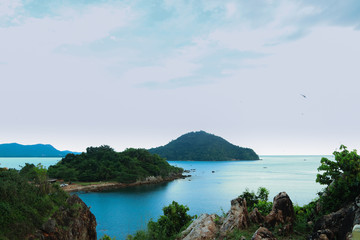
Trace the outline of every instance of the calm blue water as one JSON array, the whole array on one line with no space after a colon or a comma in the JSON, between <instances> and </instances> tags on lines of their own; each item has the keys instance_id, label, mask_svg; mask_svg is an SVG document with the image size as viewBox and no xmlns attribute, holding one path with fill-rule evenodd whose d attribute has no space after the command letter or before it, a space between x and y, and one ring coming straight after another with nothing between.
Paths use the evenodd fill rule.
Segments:
<instances>
[{"instance_id":1,"label":"calm blue water","mask_svg":"<svg viewBox=\"0 0 360 240\"><path fill-rule=\"evenodd\" d=\"M258 161L196 162L170 161L170 164L187 169L197 169L192 174L191 178L177 180L167 183L155 185L145 185L122 189L115 191L99 193L79 193L79 195L86 204L91 207L91 211L95 214L98 224L97 229L99 238L106 234L119 239L125 239L127 234L131 234L139 229L143 229L150 218L157 219L162 213L162 207L170 204L173 200L190 207L190 214L213 213L221 214L221 207L226 213L229 209L231 200L239 195L247 188L256 191L258 187L263 186L270 190L270 200L280 191L286 191L294 203L302 205L307 203L316 197L316 193L323 188L315 182L317 168L320 164L321 156L260 156L264 160ZM16 167L25 163L19 161L29 160L33 163L40 161L43 165L48 166L57 162L59 158L30 159L18 158L0 158L1 167Z\"/></svg>"},{"instance_id":2,"label":"calm blue water","mask_svg":"<svg viewBox=\"0 0 360 240\"><path fill-rule=\"evenodd\" d=\"M62 158L50 157L34 157L28 158L22 157L18 157L4 158L0 157L0 167L4 167L17 169L18 170L25 166L25 163L32 163L36 165L40 163L46 167L48 167L57 163Z\"/></svg>"}]
</instances>

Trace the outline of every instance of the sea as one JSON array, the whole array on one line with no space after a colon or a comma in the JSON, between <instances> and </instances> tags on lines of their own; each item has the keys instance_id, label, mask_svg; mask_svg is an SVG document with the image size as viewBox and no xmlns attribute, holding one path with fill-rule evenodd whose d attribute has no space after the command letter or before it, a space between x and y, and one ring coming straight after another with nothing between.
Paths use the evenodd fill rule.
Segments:
<instances>
[{"instance_id":1,"label":"sea","mask_svg":"<svg viewBox=\"0 0 360 240\"><path fill-rule=\"evenodd\" d=\"M214 213L221 214L230 210L230 201L247 189L256 192L259 187L266 187L269 191L269 201L280 192L287 192L294 204L302 206L315 199L318 193L324 187L315 182L317 171L322 157L333 159L333 156L323 156L305 155L287 156L280 156L260 156L261 160L255 161L169 161L170 165L178 166L190 171L191 177L161 184L145 185L125 188L112 191L92 193L78 192L79 197L88 205L95 216L97 221L98 239L106 234L119 240L126 239L127 234L133 234L138 230L145 229L148 221L152 218L155 222L162 213L162 208L175 201L188 207L190 215L199 215L203 213ZM27 163L41 164L47 167L57 163L61 158L0 158L0 167L19 169Z\"/></svg>"}]
</instances>

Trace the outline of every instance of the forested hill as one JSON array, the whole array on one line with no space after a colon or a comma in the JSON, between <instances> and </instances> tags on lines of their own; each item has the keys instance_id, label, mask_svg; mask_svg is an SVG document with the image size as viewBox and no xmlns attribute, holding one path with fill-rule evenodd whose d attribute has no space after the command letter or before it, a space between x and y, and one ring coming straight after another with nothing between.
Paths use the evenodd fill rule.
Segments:
<instances>
[{"instance_id":1,"label":"forested hill","mask_svg":"<svg viewBox=\"0 0 360 240\"><path fill-rule=\"evenodd\" d=\"M0 144L0 157L63 157L67 155L69 153L73 153L70 151L60 151L54 148L52 145L46 144L27 145L23 145L16 143L7 143L5 144Z\"/></svg>"},{"instance_id":2,"label":"forested hill","mask_svg":"<svg viewBox=\"0 0 360 240\"><path fill-rule=\"evenodd\" d=\"M157 154L169 160L186 160L209 161L243 160L259 160L258 156L252 149L248 148L243 148L232 144L220 137L207 133L203 131L197 132L191 132L183 135L167 144L167 145L155 148L149 149L149 152Z\"/></svg>"},{"instance_id":3,"label":"forested hill","mask_svg":"<svg viewBox=\"0 0 360 240\"><path fill-rule=\"evenodd\" d=\"M89 147L85 152L78 155L69 154L55 165L49 166L48 173L50 177L63 179L67 181L80 181L84 182L103 181L115 181L123 183L131 183L139 180L143 180L151 176L171 177L182 173L184 169L172 166L164 159L143 149L128 149L122 152L116 152L110 147L105 145L98 147Z\"/></svg>"}]
</instances>

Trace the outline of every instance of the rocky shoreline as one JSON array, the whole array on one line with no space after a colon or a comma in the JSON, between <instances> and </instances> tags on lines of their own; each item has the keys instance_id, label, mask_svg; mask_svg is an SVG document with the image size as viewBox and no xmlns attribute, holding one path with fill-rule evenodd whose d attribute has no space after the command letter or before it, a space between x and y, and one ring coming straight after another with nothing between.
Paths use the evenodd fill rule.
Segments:
<instances>
[{"instance_id":1,"label":"rocky shoreline","mask_svg":"<svg viewBox=\"0 0 360 240\"><path fill-rule=\"evenodd\" d=\"M279 239L297 239L320 240L354 240L359 238L352 238L352 230L356 225L360 224L360 195L356 198L355 202L351 203L337 211L321 217L314 223L308 221L308 227L311 229L307 236L300 236L294 229L296 218L292 201L286 192L281 192L274 197L272 209L268 215L262 216L256 207L249 213L247 209L246 199L239 197L231 201L231 208L225 216L218 216L215 214L202 214L191 223L175 240L225 240L236 230L241 230L250 231L250 225L255 225L257 229L252 235L251 240L277 240L276 235L282 237ZM235 239L243 240L250 239L244 236Z\"/></svg>"},{"instance_id":2,"label":"rocky shoreline","mask_svg":"<svg viewBox=\"0 0 360 240\"><path fill-rule=\"evenodd\" d=\"M178 179L186 179L184 178L192 176L190 175L184 175L181 173L182 174L178 174L163 178L163 177L159 176L155 177L156 176L150 176L148 177L144 180L131 183L106 182L105 182L98 184L93 184L85 186L74 183L63 187L63 190L67 192L100 192L110 190L141 185L150 184L154 184L168 182Z\"/></svg>"}]
</instances>

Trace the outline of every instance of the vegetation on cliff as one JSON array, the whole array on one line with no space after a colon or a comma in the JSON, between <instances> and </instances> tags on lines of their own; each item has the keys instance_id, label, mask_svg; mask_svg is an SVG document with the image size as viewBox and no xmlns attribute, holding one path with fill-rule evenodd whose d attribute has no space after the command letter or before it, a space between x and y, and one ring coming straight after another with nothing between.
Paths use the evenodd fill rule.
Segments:
<instances>
[{"instance_id":1,"label":"vegetation on cliff","mask_svg":"<svg viewBox=\"0 0 360 240\"><path fill-rule=\"evenodd\" d=\"M65 204L68 194L61 190L58 185L50 185L46 179L46 169L41 166L27 165L26 169L19 172L13 169L8 170L2 169L0 172L0 239L25 239L25 236L34 233L35 230L40 228L47 219L62 206Z\"/></svg>"},{"instance_id":2,"label":"vegetation on cliff","mask_svg":"<svg viewBox=\"0 0 360 240\"><path fill-rule=\"evenodd\" d=\"M169 160L185 160L208 161L215 161L238 160L259 160L258 156L252 149L239 147L230 143L224 139L215 135L207 133L203 131L197 132L191 132L183 135L164 146L159 147L150 149L149 152L157 154Z\"/></svg>"},{"instance_id":3,"label":"vegetation on cliff","mask_svg":"<svg viewBox=\"0 0 360 240\"><path fill-rule=\"evenodd\" d=\"M85 152L78 155L69 154L55 165L49 167L48 172L49 176L51 177L63 179L67 181L115 181L123 183L131 183L139 180L143 180L150 176L157 176L166 177L181 173L182 173L183 169L172 166L164 159L154 154L150 154L146 149L128 149L122 152L117 152L108 146L103 146L97 147L89 147Z\"/></svg>"}]
</instances>

